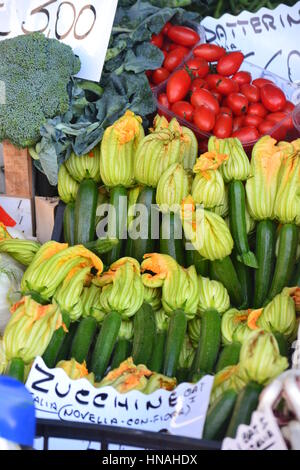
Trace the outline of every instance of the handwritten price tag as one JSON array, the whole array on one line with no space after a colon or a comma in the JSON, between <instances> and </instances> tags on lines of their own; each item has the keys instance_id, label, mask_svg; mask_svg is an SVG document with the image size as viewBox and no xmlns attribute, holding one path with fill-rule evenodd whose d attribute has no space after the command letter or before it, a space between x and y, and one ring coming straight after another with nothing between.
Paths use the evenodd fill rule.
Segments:
<instances>
[{"instance_id":1,"label":"handwritten price tag","mask_svg":"<svg viewBox=\"0 0 300 470\"><path fill-rule=\"evenodd\" d=\"M55 38L71 46L76 54L81 58L82 66L79 77L96 81L100 79L104 63L118 1L119 0L73 0L69 1L55 0L44 1L40 0L0 0L0 40L34 32L40 32L51 38Z\"/></svg>"},{"instance_id":2,"label":"handwritten price tag","mask_svg":"<svg viewBox=\"0 0 300 470\"><path fill-rule=\"evenodd\" d=\"M32 366L26 385L28 389L32 394L35 404L37 417L65 421L74 421L83 423L121 426L127 428L138 429L158 432L167 431L174 435L179 435L201 439L213 381L213 376L205 376L196 384L180 384L174 391L158 390L149 396L137 391L132 391L126 394L121 394L111 387L95 388L85 379L71 380L62 369L48 369L39 356Z\"/></svg>"},{"instance_id":3,"label":"handwritten price tag","mask_svg":"<svg viewBox=\"0 0 300 470\"><path fill-rule=\"evenodd\" d=\"M261 8L257 13L252 13L244 11L236 17L229 14L225 14L219 19L207 17L202 21L202 25L205 29L208 42L215 43L225 47L228 51L241 50L249 61L278 75L294 83L299 83L300 79L300 53L297 41L294 39L300 35L300 2L299 1L292 7L281 4L274 10L270 10L266 8Z\"/></svg>"}]
</instances>

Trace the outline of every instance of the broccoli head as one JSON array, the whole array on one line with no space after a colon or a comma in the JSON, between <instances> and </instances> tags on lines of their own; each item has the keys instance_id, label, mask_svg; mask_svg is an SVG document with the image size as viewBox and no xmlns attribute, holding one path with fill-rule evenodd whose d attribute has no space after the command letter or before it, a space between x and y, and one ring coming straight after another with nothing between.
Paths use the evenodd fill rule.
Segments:
<instances>
[{"instance_id":1,"label":"broccoli head","mask_svg":"<svg viewBox=\"0 0 300 470\"><path fill-rule=\"evenodd\" d=\"M69 95L67 89L68 84L72 75L76 75L80 69L80 60L74 54L70 47L54 39L49 39L39 32L27 35L20 36L0 42L0 79L3 83L1 89L5 91L4 99L0 100L0 141L7 139L20 148L35 145L40 139L40 127L49 119L65 113L69 107Z\"/></svg>"}]
</instances>

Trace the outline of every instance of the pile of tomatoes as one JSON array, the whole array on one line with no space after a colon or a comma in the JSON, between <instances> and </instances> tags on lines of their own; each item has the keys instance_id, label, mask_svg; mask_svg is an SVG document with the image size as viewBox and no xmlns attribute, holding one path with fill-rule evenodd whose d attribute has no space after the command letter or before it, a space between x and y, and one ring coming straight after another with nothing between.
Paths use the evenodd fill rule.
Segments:
<instances>
[{"instance_id":1,"label":"pile of tomatoes","mask_svg":"<svg viewBox=\"0 0 300 470\"><path fill-rule=\"evenodd\" d=\"M239 71L245 56L240 52L227 53L224 48L211 44L202 44L195 47L191 58L181 67L168 77L165 92L158 95L158 102L177 116L181 117L193 124L201 131L214 134L219 138L237 137L244 143L257 140L261 135L270 134L278 140L284 139L288 130L293 128L291 113L295 106L286 99L284 92L270 80L265 78L260 78L253 80L251 74L246 71ZM278 122L284 122L282 126L271 132Z\"/></svg>"},{"instance_id":2,"label":"pile of tomatoes","mask_svg":"<svg viewBox=\"0 0 300 470\"><path fill-rule=\"evenodd\" d=\"M152 35L151 43L157 47L163 52L165 58L163 66L153 71L148 71L147 74L151 86L154 87L160 84L169 78L170 74L179 66L181 65L184 59L191 51L194 46L200 41L200 37L197 32L190 28L185 26L172 25L169 21L165 25L162 31L157 35Z\"/></svg>"}]
</instances>

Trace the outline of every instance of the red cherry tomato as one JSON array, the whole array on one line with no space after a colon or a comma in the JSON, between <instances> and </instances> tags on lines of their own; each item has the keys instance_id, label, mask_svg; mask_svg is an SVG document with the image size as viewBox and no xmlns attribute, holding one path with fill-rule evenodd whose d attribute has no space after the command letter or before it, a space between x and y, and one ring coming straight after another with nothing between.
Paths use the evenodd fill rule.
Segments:
<instances>
[{"instance_id":1,"label":"red cherry tomato","mask_svg":"<svg viewBox=\"0 0 300 470\"><path fill-rule=\"evenodd\" d=\"M267 115L267 119L268 121L272 121L274 124L278 123L282 121L282 126L287 128L289 129L293 129L294 125L293 123L292 116L287 114L286 112L274 112L276 113L271 113Z\"/></svg>"},{"instance_id":2,"label":"red cherry tomato","mask_svg":"<svg viewBox=\"0 0 300 470\"><path fill-rule=\"evenodd\" d=\"M249 102L250 103L255 103L260 101L260 89L257 87L251 84L244 84L243 86L242 84L240 89L241 93L245 95Z\"/></svg>"},{"instance_id":3,"label":"red cherry tomato","mask_svg":"<svg viewBox=\"0 0 300 470\"><path fill-rule=\"evenodd\" d=\"M262 88L264 85L269 84L273 84L273 82L271 80L263 78L260 78L253 80L252 84L257 87L260 88Z\"/></svg>"},{"instance_id":4,"label":"red cherry tomato","mask_svg":"<svg viewBox=\"0 0 300 470\"><path fill-rule=\"evenodd\" d=\"M190 58L186 63L186 67L190 70L194 77L199 78L205 78L209 71L209 67L208 63L205 59L201 58Z\"/></svg>"},{"instance_id":5,"label":"red cherry tomato","mask_svg":"<svg viewBox=\"0 0 300 470\"><path fill-rule=\"evenodd\" d=\"M206 106L201 106L197 108L196 108L194 112L194 117L193 119L196 126L203 131L209 132L210 131L214 128L215 122L215 115L211 109Z\"/></svg>"},{"instance_id":6,"label":"red cherry tomato","mask_svg":"<svg viewBox=\"0 0 300 470\"><path fill-rule=\"evenodd\" d=\"M160 104L168 109L172 108L171 107L166 94L164 93L163 93L158 96L158 101Z\"/></svg>"},{"instance_id":7,"label":"red cherry tomato","mask_svg":"<svg viewBox=\"0 0 300 470\"><path fill-rule=\"evenodd\" d=\"M215 97L218 102L221 103L223 98L223 95L217 91L210 90L211 94Z\"/></svg>"},{"instance_id":8,"label":"red cherry tomato","mask_svg":"<svg viewBox=\"0 0 300 470\"><path fill-rule=\"evenodd\" d=\"M234 75L239 69L244 59L244 55L240 52L232 52L220 58L217 65L217 70L218 74L225 76L227 76Z\"/></svg>"},{"instance_id":9,"label":"red cherry tomato","mask_svg":"<svg viewBox=\"0 0 300 470\"><path fill-rule=\"evenodd\" d=\"M232 129L233 121L232 117L228 114L219 114L216 119L215 125L213 129L213 133L216 137L221 138L221 139L230 137L232 133Z\"/></svg>"},{"instance_id":10,"label":"red cherry tomato","mask_svg":"<svg viewBox=\"0 0 300 470\"><path fill-rule=\"evenodd\" d=\"M223 77L219 77L221 78L217 81L215 86L214 89L223 95L228 95L231 93L237 92L239 91L237 83L230 79L231 78Z\"/></svg>"},{"instance_id":11,"label":"red cherry tomato","mask_svg":"<svg viewBox=\"0 0 300 470\"><path fill-rule=\"evenodd\" d=\"M282 111L285 112L289 113L293 111L295 107L295 106L292 102L288 101L286 101L286 104Z\"/></svg>"},{"instance_id":12,"label":"red cherry tomato","mask_svg":"<svg viewBox=\"0 0 300 470\"><path fill-rule=\"evenodd\" d=\"M198 89L192 94L191 99L191 104L196 108L201 106L205 106L209 108L216 116L219 112L220 107L218 101L208 90L204 89Z\"/></svg>"},{"instance_id":13,"label":"red cherry tomato","mask_svg":"<svg viewBox=\"0 0 300 470\"><path fill-rule=\"evenodd\" d=\"M193 93L197 90L203 88L208 89L207 81L202 78L197 78L193 80L191 87L191 92Z\"/></svg>"},{"instance_id":14,"label":"red cherry tomato","mask_svg":"<svg viewBox=\"0 0 300 470\"><path fill-rule=\"evenodd\" d=\"M234 132L233 131L232 137L238 138L243 144L246 143L255 141L259 139L260 135L257 129L254 127L246 126L248 127L243 127Z\"/></svg>"},{"instance_id":15,"label":"red cherry tomato","mask_svg":"<svg viewBox=\"0 0 300 470\"><path fill-rule=\"evenodd\" d=\"M251 83L252 77L250 73L246 71L240 71L233 75L232 79L236 82L237 82L239 86Z\"/></svg>"},{"instance_id":16,"label":"red cherry tomato","mask_svg":"<svg viewBox=\"0 0 300 470\"><path fill-rule=\"evenodd\" d=\"M166 69L162 67L154 71L152 75L152 80L155 85L158 85L168 79L170 72Z\"/></svg>"},{"instance_id":17,"label":"red cherry tomato","mask_svg":"<svg viewBox=\"0 0 300 470\"><path fill-rule=\"evenodd\" d=\"M223 106L221 107L220 108L219 114L227 114L231 116L233 116L233 112L232 111L229 107Z\"/></svg>"},{"instance_id":18,"label":"red cherry tomato","mask_svg":"<svg viewBox=\"0 0 300 470\"><path fill-rule=\"evenodd\" d=\"M174 42L183 46L191 47L194 46L198 41L199 43L200 38L197 32L190 28L183 26L172 26L168 31L168 37Z\"/></svg>"},{"instance_id":19,"label":"red cherry tomato","mask_svg":"<svg viewBox=\"0 0 300 470\"><path fill-rule=\"evenodd\" d=\"M242 116L238 116L233 118L233 127L232 132L234 132L238 130L243 127L243 125L244 117Z\"/></svg>"},{"instance_id":20,"label":"red cherry tomato","mask_svg":"<svg viewBox=\"0 0 300 470\"><path fill-rule=\"evenodd\" d=\"M254 127L258 127L263 120L263 118L257 115L249 114L248 114L244 117L243 121L243 125L247 127L247 126Z\"/></svg>"},{"instance_id":21,"label":"red cherry tomato","mask_svg":"<svg viewBox=\"0 0 300 470\"><path fill-rule=\"evenodd\" d=\"M259 116L263 118L268 114L268 112L264 106L260 103L251 103L249 106L248 110L248 114L258 115Z\"/></svg>"},{"instance_id":22,"label":"red cherry tomato","mask_svg":"<svg viewBox=\"0 0 300 470\"><path fill-rule=\"evenodd\" d=\"M190 88L192 81L190 76L186 70L178 70L172 75L168 81L167 86L167 92L168 102L173 103L183 100L187 94Z\"/></svg>"},{"instance_id":23,"label":"red cherry tomato","mask_svg":"<svg viewBox=\"0 0 300 470\"><path fill-rule=\"evenodd\" d=\"M264 120L259 126L258 129L261 135L270 135L276 139L277 140L284 140L287 131L286 127L280 127L275 130L273 130L276 125L277 124L273 122L268 120Z\"/></svg>"},{"instance_id":24,"label":"red cherry tomato","mask_svg":"<svg viewBox=\"0 0 300 470\"><path fill-rule=\"evenodd\" d=\"M209 88L214 89L216 88L217 84L223 77L221 75L217 74L210 74L206 77L206 81L209 87Z\"/></svg>"},{"instance_id":25,"label":"red cherry tomato","mask_svg":"<svg viewBox=\"0 0 300 470\"><path fill-rule=\"evenodd\" d=\"M281 89L276 86L272 84L267 84L261 88L261 100L266 109L267 109L272 112L275 112L280 111L285 107L286 103L286 99L285 95Z\"/></svg>"},{"instance_id":26,"label":"red cherry tomato","mask_svg":"<svg viewBox=\"0 0 300 470\"><path fill-rule=\"evenodd\" d=\"M163 46L164 38L162 33L156 34L158 35L153 34L151 40L151 44L152 44L161 49Z\"/></svg>"},{"instance_id":27,"label":"red cherry tomato","mask_svg":"<svg viewBox=\"0 0 300 470\"><path fill-rule=\"evenodd\" d=\"M172 26L173 25L169 22L167 22L163 28L161 32L163 35L167 35L169 30Z\"/></svg>"},{"instance_id":28,"label":"red cherry tomato","mask_svg":"<svg viewBox=\"0 0 300 470\"><path fill-rule=\"evenodd\" d=\"M164 62L164 67L170 72L171 72L181 64L184 58L187 54L188 53L188 49L184 47L180 46L178 46L173 50L169 52Z\"/></svg>"},{"instance_id":29,"label":"red cherry tomato","mask_svg":"<svg viewBox=\"0 0 300 470\"><path fill-rule=\"evenodd\" d=\"M191 104L185 101L179 101L175 103L174 103L171 108L172 112L186 120L191 122L193 119L194 108Z\"/></svg>"},{"instance_id":30,"label":"red cherry tomato","mask_svg":"<svg viewBox=\"0 0 300 470\"><path fill-rule=\"evenodd\" d=\"M193 53L195 57L200 57L205 59L206 61L211 62L215 62L217 61L226 54L226 50L222 47L212 44L201 44L194 49Z\"/></svg>"},{"instance_id":31,"label":"red cherry tomato","mask_svg":"<svg viewBox=\"0 0 300 470\"><path fill-rule=\"evenodd\" d=\"M248 101L246 97L243 94L239 93L232 93L227 97L226 101L227 105L232 109L233 113L237 116L246 114L248 110Z\"/></svg>"}]
</instances>

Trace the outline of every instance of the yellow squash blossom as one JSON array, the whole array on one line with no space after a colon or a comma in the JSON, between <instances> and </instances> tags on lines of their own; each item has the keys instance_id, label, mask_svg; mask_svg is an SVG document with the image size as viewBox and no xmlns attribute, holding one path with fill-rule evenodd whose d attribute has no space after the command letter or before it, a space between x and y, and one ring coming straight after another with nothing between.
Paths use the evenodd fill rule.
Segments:
<instances>
[{"instance_id":1,"label":"yellow squash blossom","mask_svg":"<svg viewBox=\"0 0 300 470\"><path fill-rule=\"evenodd\" d=\"M300 226L300 151L296 153L283 158L279 174L278 188L274 205L274 216L283 224L295 223Z\"/></svg>"},{"instance_id":2,"label":"yellow squash blossom","mask_svg":"<svg viewBox=\"0 0 300 470\"><path fill-rule=\"evenodd\" d=\"M156 201L160 208L161 212L180 212L180 205L183 199L189 194L190 186L188 174L180 163L174 163L162 174L159 180L156 193Z\"/></svg>"},{"instance_id":3,"label":"yellow squash blossom","mask_svg":"<svg viewBox=\"0 0 300 470\"><path fill-rule=\"evenodd\" d=\"M85 179L92 179L97 183L101 181L100 174L100 144L87 154L81 156L77 156L74 152L66 161L65 164L66 168L73 179L80 183Z\"/></svg>"},{"instance_id":4,"label":"yellow squash blossom","mask_svg":"<svg viewBox=\"0 0 300 470\"><path fill-rule=\"evenodd\" d=\"M77 362L73 357L71 360L63 360L59 362L55 367L63 369L70 379L74 380L78 380L83 378L87 379L93 386L95 380L93 372L89 374L85 361L81 364Z\"/></svg>"},{"instance_id":5,"label":"yellow squash blossom","mask_svg":"<svg viewBox=\"0 0 300 470\"><path fill-rule=\"evenodd\" d=\"M83 306L81 296L84 287L90 280L90 267L82 268L78 266L71 270L68 274L62 283L58 288L54 294L53 300L59 305L61 311L68 313L71 321L77 321L82 316L83 312Z\"/></svg>"},{"instance_id":6,"label":"yellow squash blossom","mask_svg":"<svg viewBox=\"0 0 300 470\"><path fill-rule=\"evenodd\" d=\"M250 164L249 159L245 152L242 144L237 138L233 138L219 139L213 136L209 138L208 147L209 152L213 151L220 154L229 156L227 157L229 158L225 160L220 168L222 174L225 182L228 183L233 180L243 181L248 179L250 172Z\"/></svg>"},{"instance_id":7,"label":"yellow squash blossom","mask_svg":"<svg viewBox=\"0 0 300 470\"><path fill-rule=\"evenodd\" d=\"M199 301L198 308L200 313L204 312L204 311L209 309L213 309L217 310L221 315L228 310L230 306L230 299L226 288L219 282L215 280L210 280L209 278L198 276L199 288Z\"/></svg>"},{"instance_id":8,"label":"yellow squash blossom","mask_svg":"<svg viewBox=\"0 0 300 470\"><path fill-rule=\"evenodd\" d=\"M79 187L79 183L71 176L66 167L65 164L62 164L59 170L58 175L58 193L60 198L63 202L67 204L73 201L75 201Z\"/></svg>"}]
</instances>

